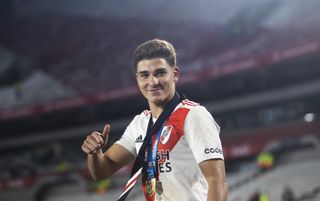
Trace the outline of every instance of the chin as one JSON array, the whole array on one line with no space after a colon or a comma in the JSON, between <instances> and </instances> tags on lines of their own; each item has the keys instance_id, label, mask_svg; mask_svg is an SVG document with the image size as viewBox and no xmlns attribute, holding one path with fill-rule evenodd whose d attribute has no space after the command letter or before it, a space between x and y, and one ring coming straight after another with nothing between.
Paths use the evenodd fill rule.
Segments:
<instances>
[{"instance_id":1,"label":"chin","mask_svg":"<svg viewBox=\"0 0 320 201\"><path fill-rule=\"evenodd\" d=\"M165 99L165 98L161 96L157 96L155 97L150 97L148 100L153 103L156 104L162 103Z\"/></svg>"},{"instance_id":2,"label":"chin","mask_svg":"<svg viewBox=\"0 0 320 201\"><path fill-rule=\"evenodd\" d=\"M150 98L149 101L153 103L157 103L155 104L163 102L163 99L161 98L156 97L158 98Z\"/></svg>"}]
</instances>

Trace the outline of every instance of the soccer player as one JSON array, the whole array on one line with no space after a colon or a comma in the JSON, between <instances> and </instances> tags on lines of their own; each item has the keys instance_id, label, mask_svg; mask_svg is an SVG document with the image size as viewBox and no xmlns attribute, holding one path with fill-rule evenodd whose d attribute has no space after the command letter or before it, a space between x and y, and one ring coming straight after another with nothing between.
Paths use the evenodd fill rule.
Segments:
<instances>
[{"instance_id":1,"label":"soccer player","mask_svg":"<svg viewBox=\"0 0 320 201\"><path fill-rule=\"evenodd\" d=\"M145 42L138 46L133 55L133 60L136 71L136 79L141 93L148 100L149 109L136 116L127 127L121 138L116 142L104 153L101 148L107 141L111 125L106 124L101 134L95 131L88 135L81 148L88 156L87 162L89 171L94 179L100 179L108 177L124 166L131 162L137 157L143 157L141 175L144 195L146 200L169 201L226 201L228 192L222 147L219 135L220 128L204 106L184 98L176 92L176 83L179 78L179 69L176 64L176 55L175 50L171 44L164 40L155 39ZM159 129L152 133L152 128L166 111L169 112L169 116L163 119ZM172 105L175 100L177 102L170 113L168 105ZM146 143L145 149L139 154L139 149Z\"/></svg>"}]
</instances>

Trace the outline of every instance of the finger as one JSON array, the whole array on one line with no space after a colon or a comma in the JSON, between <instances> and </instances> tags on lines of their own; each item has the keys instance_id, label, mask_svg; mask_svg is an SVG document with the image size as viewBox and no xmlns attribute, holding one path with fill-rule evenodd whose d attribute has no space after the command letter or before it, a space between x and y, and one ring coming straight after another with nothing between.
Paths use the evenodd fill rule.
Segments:
<instances>
[{"instance_id":1,"label":"finger","mask_svg":"<svg viewBox=\"0 0 320 201\"><path fill-rule=\"evenodd\" d=\"M87 145L93 148L93 149L97 149L101 148L104 143L102 137L98 134L100 133L94 133L88 136L87 137L86 141L85 141Z\"/></svg>"},{"instance_id":2,"label":"finger","mask_svg":"<svg viewBox=\"0 0 320 201\"><path fill-rule=\"evenodd\" d=\"M107 123L104 127L102 134L102 139L103 137L104 141L106 141L109 133L110 131L110 125L108 124Z\"/></svg>"},{"instance_id":3,"label":"finger","mask_svg":"<svg viewBox=\"0 0 320 201\"><path fill-rule=\"evenodd\" d=\"M88 149L85 145L84 143L81 148L83 152L85 152L87 155L89 151Z\"/></svg>"},{"instance_id":4,"label":"finger","mask_svg":"<svg viewBox=\"0 0 320 201\"><path fill-rule=\"evenodd\" d=\"M90 154L94 153L94 149L93 149L92 145L89 145L85 143L82 145L82 149L86 154Z\"/></svg>"},{"instance_id":5,"label":"finger","mask_svg":"<svg viewBox=\"0 0 320 201\"><path fill-rule=\"evenodd\" d=\"M97 132L93 132L91 135L91 137L93 137L96 143L102 146L102 144L103 146L105 142L105 138L104 140L103 137L101 133Z\"/></svg>"}]
</instances>

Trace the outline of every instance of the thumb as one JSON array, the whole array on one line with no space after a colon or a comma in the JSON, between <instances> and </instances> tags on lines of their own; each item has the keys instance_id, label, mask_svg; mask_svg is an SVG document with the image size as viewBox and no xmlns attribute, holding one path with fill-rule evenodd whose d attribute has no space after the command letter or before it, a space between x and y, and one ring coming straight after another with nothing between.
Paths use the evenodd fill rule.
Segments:
<instances>
[{"instance_id":1,"label":"thumb","mask_svg":"<svg viewBox=\"0 0 320 201\"><path fill-rule=\"evenodd\" d=\"M108 124L107 123L104 127L102 134L102 137L105 142L108 140L108 136L110 129L110 125Z\"/></svg>"}]
</instances>

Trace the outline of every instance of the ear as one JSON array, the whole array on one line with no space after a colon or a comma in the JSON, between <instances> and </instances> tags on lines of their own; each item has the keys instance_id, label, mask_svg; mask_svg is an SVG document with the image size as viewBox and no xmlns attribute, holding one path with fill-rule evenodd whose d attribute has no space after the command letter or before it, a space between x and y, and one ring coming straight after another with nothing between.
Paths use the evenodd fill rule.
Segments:
<instances>
[{"instance_id":1,"label":"ear","mask_svg":"<svg viewBox=\"0 0 320 201\"><path fill-rule=\"evenodd\" d=\"M175 66L177 67L174 67L173 71L174 69L174 81L177 82L180 76L180 71L179 67Z\"/></svg>"},{"instance_id":2,"label":"ear","mask_svg":"<svg viewBox=\"0 0 320 201\"><path fill-rule=\"evenodd\" d=\"M136 82L138 83L138 75L139 74L135 73Z\"/></svg>"}]
</instances>

